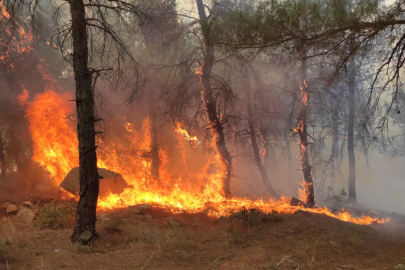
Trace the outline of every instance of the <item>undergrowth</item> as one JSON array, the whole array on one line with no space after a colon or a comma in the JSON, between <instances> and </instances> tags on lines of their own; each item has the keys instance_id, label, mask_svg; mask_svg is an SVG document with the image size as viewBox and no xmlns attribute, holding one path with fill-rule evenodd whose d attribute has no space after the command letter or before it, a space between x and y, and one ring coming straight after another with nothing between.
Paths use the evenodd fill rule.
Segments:
<instances>
[{"instance_id":1,"label":"undergrowth","mask_svg":"<svg viewBox=\"0 0 405 270\"><path fill-rule=\"evenodd\" d=\"M36 226L42 229L53 229L53 230L70 228L68 221L74 214L74 210L72 207L65 205L57 205L57 202L47 205L46 205L41 208L40 214L36 222Z\"/></svg>"}]
</instances>

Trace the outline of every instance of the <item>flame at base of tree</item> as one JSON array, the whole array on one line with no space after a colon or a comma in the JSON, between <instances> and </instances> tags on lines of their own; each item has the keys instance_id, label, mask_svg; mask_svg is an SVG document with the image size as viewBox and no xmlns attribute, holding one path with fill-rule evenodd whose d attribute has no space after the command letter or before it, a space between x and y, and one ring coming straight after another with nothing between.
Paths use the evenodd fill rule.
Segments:
<instances>
[{"instance_id":1,"label":"flame at base of tree","mask_svg":"<svg viewBox=\"0 0 405 270\"><path fill-rule=\"evenodd\" d=\"M285 197L279 200L267 199L259 199L255 200L234 197L226 198L221 195L223 174L217 151L211 151L208 155L206 164L197 171L188 171L186 176L173 177L168 169L169 162L167 152L162 146L159 152L161 163L159 180L151 178L150 143L150 121L147 117L138 131L132 123L122 123L125 134L118 142L113 142L108 144L98 141L98 166L120 173L133 188L128 188L118 195L112 194L99 198L98 209L111 209L127 207L131 205L147 203L157 205L172 212L185 212L194 213L203 212L209 207L213 208L208 215L216 217L225 216L242 208L255 208L267 213L275 211L282 213L294 213L297 209L327 215L345 221L361 224L382 223L388 220L365 216L359 218L350 216L348 212L334 214L325 208L304 209L297 206L291 206ZM59 185L67 173L74 167L78 167L77 138L74 126L75 119L71 115L74 111L73 105L68 103L70 98L68 94L57 94L49 88L43 94L37 95L34 101L27 103L27 117L30 123L30 130L34 144L34 153L33 160L42 165L51 175L50 183L55 186ZM198 143L197 137L190 137L182 128L178 140L190 140ZM175 132L180 132L180 125L177 125ZM211 149L215 147L215 142L211 142ZM70 195L66 191L66 196Z\"/></svg>"}]
</instances>

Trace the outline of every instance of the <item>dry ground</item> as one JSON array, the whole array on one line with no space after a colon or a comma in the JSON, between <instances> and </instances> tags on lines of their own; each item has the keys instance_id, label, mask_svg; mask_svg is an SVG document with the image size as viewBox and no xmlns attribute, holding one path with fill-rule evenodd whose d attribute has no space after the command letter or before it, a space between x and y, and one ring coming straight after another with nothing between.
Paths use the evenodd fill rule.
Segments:
<instances>
[{"instance_id":1,"label":"dry ground","mask_svg":"<svg viewBox=\"0 0 405 270\"><path fill-rule=\"evenodd\" d=\"M264 270L287 269L332 269L336 270L365 269L398 269L399 264L405 264L405 237L395 231L402 229L400 220L393 221L394 227L388 224L372 226L362 226L343 222L326 216L302 212L290 215L273 214L263 221L254 218L247 220L236 219L216 221L202 214L171 214L155 208L142 215L135 214L127 209L107 213L107 220L99 221L97 225L99 237L92 246L84 247L72 245L69 240L74 219L74 211L72 203L58 203L57 208L52 203L50 207L38 205L38 214L45 209L65 209L63 221L59 225L63 227L55 230L38 228L45 225L42 218L30 225L21 224L12 216L8 216L3 213L0 219L0 269L53 269L127 269L136 270L159 269L260 269Z\"/></svg>"}]
</instances>

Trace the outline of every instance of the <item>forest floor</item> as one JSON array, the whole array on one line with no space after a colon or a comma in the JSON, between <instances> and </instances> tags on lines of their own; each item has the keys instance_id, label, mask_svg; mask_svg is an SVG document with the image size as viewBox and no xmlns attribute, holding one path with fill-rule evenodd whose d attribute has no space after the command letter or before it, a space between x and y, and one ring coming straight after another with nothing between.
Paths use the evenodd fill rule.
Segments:
<instances>
[{"instance_id":1,"label":"forest floor","mask_svg":"<svg viewBox=\"0 0 405 270\"><path fill-rule=\"evenodd\" d=\"M69 240L74 222L74 203L60 202L46 205L37 204L38 210L49 214L38 216L36 221L29 225L22 224L13 216L6 215L3 209L0 218L0 269L30 269L120 269L142 270L153 269L239 269L243 270L254 269L268 270L285 269L328 269L337 270L380 269L405 269L405 220L398 217L386 223L368 226L356 225L331 218L323 215L300 212L293 214L270 214L265 221L237 219L227 219L215 220L203 214L172 214L155 207L142 214L136 214L128 209L111 211L100 216L97 225L98 238L92 246L74 246ZM53 226L57 229L45 229Z\"/></svg>"}]
</instances>

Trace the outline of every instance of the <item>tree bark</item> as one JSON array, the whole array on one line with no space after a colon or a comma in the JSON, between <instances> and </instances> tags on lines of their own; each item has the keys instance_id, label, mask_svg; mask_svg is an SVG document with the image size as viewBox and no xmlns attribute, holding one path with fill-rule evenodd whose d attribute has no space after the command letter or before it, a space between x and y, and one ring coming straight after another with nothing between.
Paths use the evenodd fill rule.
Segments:
<instances>
[{"instance_id":1,"label":"tree bark","mask_svg":"<svg viewBox=\"0 0 405 270\"><path fill-rule=\"evenodd\" d=\"M336 100L332 100L332 139L333 139L332 143L330 161L331 172L330 176L332 183L334 182L336 173L336 159L338 158L339 154L339 138L338 107L338 101Z\"/></svg>"},{"instance_id":2,"label":"tree bark","mask_svg":"<svg viewBox=\"0 0 405 270\"><path fill-rule=\"evenodd\" d=\"M355 172L356 174L355 165L354 140L354 135L355 113L355 74L354 59L352 56L349 61L349 80L348 84L349 92L349 105L348 128L348 146L349 168L349 182L348 184L349 202L356 202L356 188L355 183L356 179Z\"/></svg>"},{"instance_id":3,"label":"tree bark","mask_svg":"<svg viewBox=\"0 0 405 270\"><path fill-rule=\"evenodd\" d=\"M291 142L289 136L289 132L291 128L290 123L290 115L286 114L283 118L284 125L283 130L283 141L284 139L286 145L285 148L285 155L287 160L288 168L288 172L289 182L292 178L292 174L293 168L291 152ZM293 109L294 103L292 101L291 106Z\"/></svg>"},{"instance_id":4,"label":"tree bark","mask_svg":"<svg viewBox=\"0 0 405 270\"><path fill-rule=\"evenodd\" d=\"M147 96L149 104L149 113L150 125L151 143L150 147L151 155L151 177L154 182L159 181L159 168L160 164L159 155L158 136L158 132L156 122L156 115L154 103L155 102L154 97L154 83L151 81L149 81L147 87L149 90L148 96ZM140 25L142 31L146 46L152 48L161 42L152 37L156 36L151 25L144 23ZM162 49L162 45L160 45L159 48Z\"/></svg>"},{"instance_id":5,"label":"tree bark","mask_svg":"<svg viewBox=\"0 0 405 270\"><path fill-rule=\"evenodd\" d=\"M159 179L159 169L160 163L159 154L158 137L158 133L157 129L155 112L153 96L153 91L151 88L150 92L151 91L149 99L150 104L149 109L149 115L151 127L151 175L152 179L158 181Z\"/></svg>"},{"instance_id":6,"label":"tree bark","mask_svg":"<svg viewBox=\"0 0 405 270\"><path fill-rule=\"evenodd\" d=\"M231 167L231 157L229 152L226 147L225 141L225 137L222 124L218 115L215 100L214 101L211 85L211 75L214 62L214 55L215 49L212 44L209 26L206 14L205 15L204 5L202 0L196 0L202 30L205 41L205 48L206 50L203 64L201 68L200 79L202 86L202 94L205 104L210 125L216 144L216 148L220 157L223 181L222 194L226 198L231 196L230 188Z\"/></svg>"},{"instance_id":7,"label":"tree bark","mask_svg":"<svg viewBox=\"0 0 405 270\"><path fill-rule=\"evenodd\" d=\"M273 188L268 178L268 176L265 168L262 161L260 151L257 143L256 134L254 127L253 120L253 116L251 106L251 93L250 80L247 74L245 74L245 78L246 100L247 105L248 123L252 147L255 161L261 175L262 181L268 193L272 195L273 196L277 196L277 194Z\"/></svg>"},{"instance_id":8,"label":"tree bark","mask_svg":"<svg viewBox=\"0 0 405 270\"><path fill-rule=\"evenodd\" d=\"M306 204L311 207L315 205L314 191L312 174L311 169L313 168L309 165L308 144L307 119L310 97L310 91L307 84L307 56L304 52L302 57L301 76L301 96L299 117L299 121L298 125L296 129L299 135L300 141L300 150L301 154L300 161L304 179L305 201Z\"/></svg>"},{"instance_id":9,"label":"tree bark","mask_svg":"<svg viewBox=\"0 0 405 270\"><path fill-rule=\"evenodd\" d=\"M0 134L0 168L1 170L0 175L0 179L4 179L6 176L7 166L5 158L5 155L3 139L2 135Z\"/></svg>"},{"instance_id":10,"label":"tree bark","mask_svg":"<svg viewBox=\"0 0 405 270\"><path fill-rule=\"evenodd\" d=\"M76 100L77 116L78 120L77 127L79 145L80 189L80 197L77 209L76 222L71 239L72 243L88 244L96 238L95 223L96 225L96 212L99 189L99 177L97 169L97 163L95 139L96 134L95 130L94 101L94 95L92 87L92 76L88 66L88 52L85 9L83 0L69 0L72 23L73 53L73 67L76 85Z\"/></svg>"}]
</instances>

